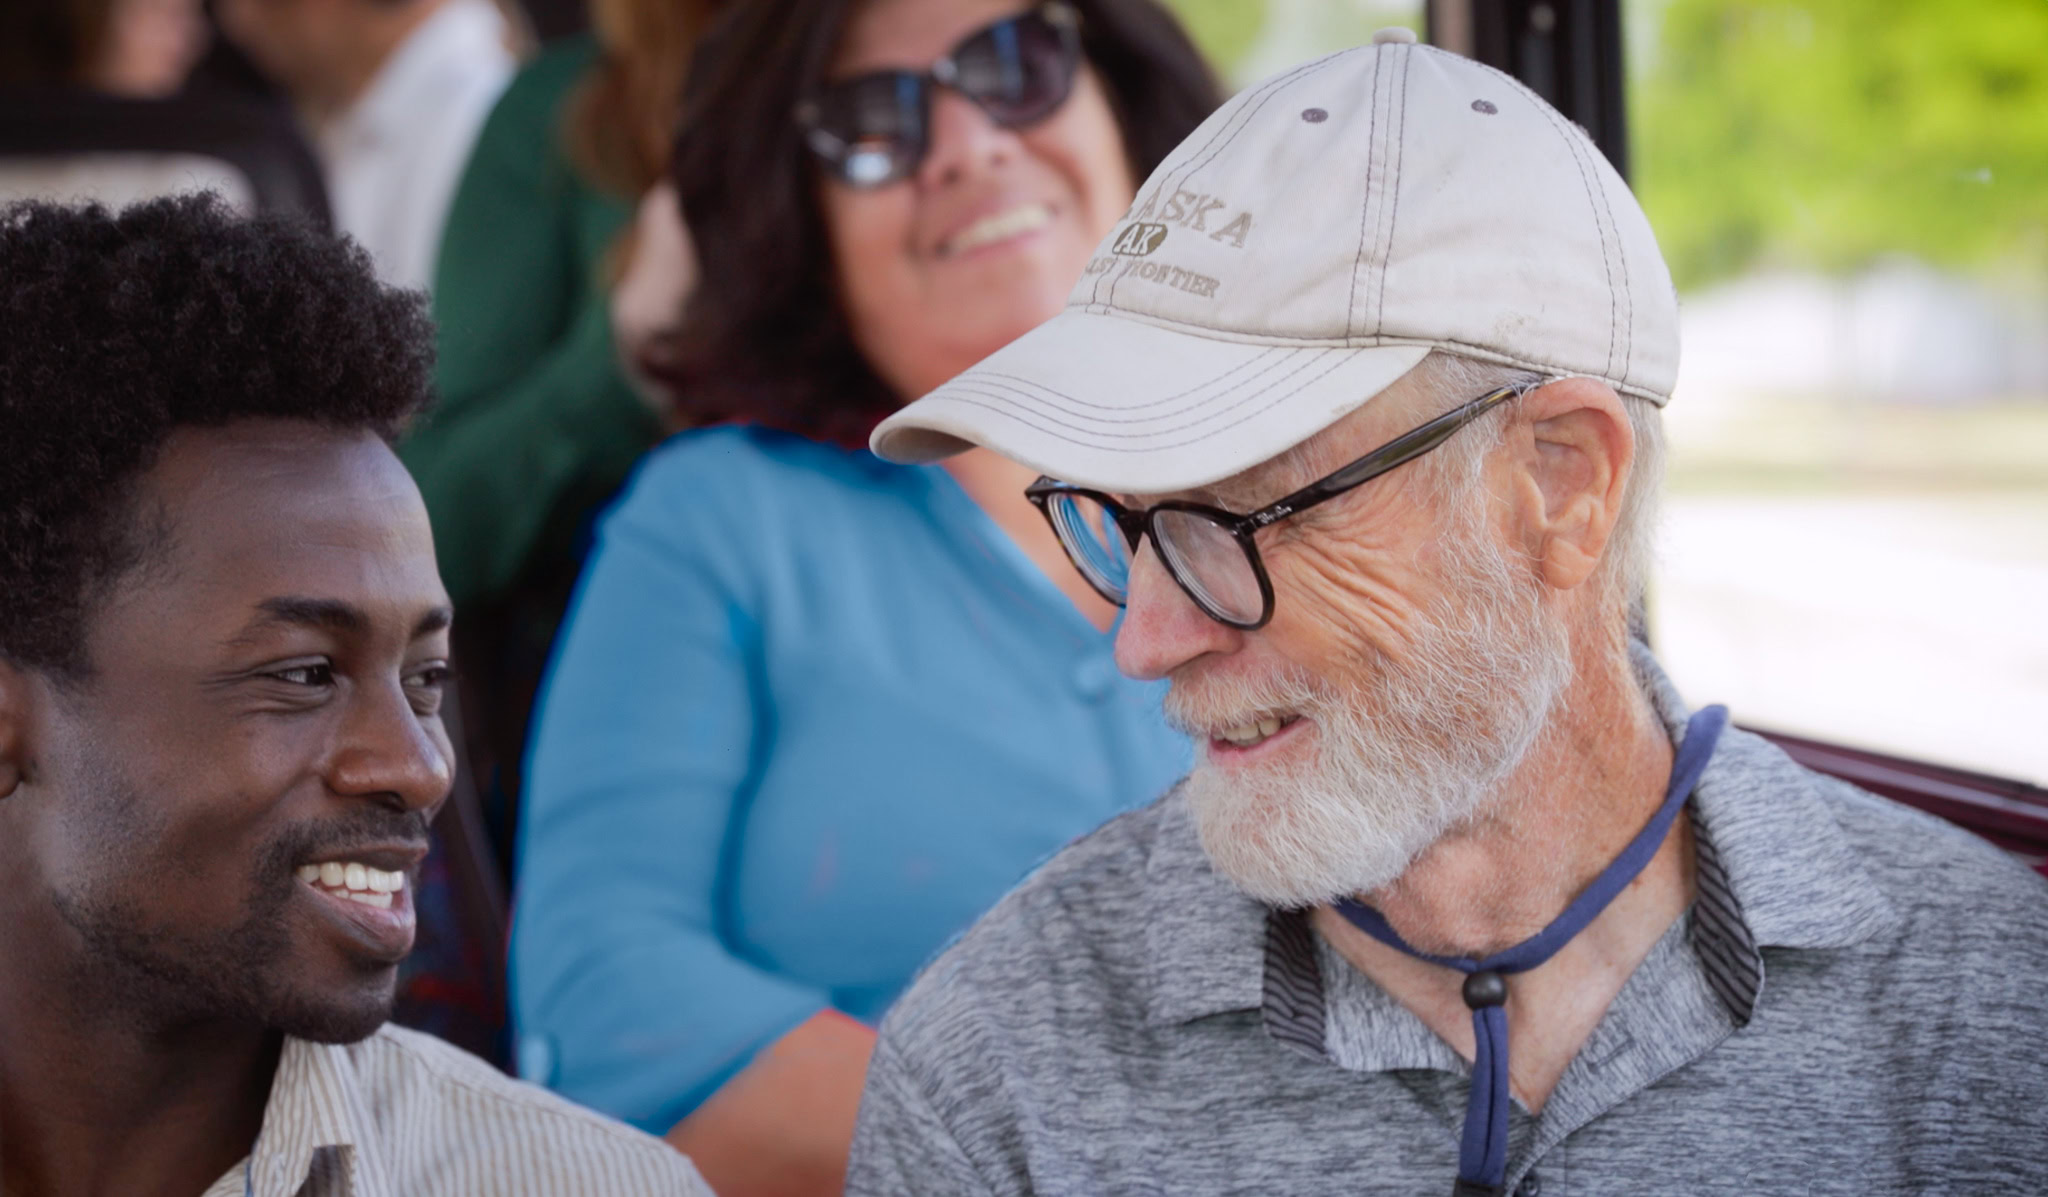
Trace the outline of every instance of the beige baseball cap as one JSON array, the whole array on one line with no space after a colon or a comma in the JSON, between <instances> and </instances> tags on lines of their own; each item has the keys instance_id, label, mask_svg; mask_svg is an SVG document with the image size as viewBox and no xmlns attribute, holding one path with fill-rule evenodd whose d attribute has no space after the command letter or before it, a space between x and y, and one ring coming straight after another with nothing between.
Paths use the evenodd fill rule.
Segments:
<instances>
[{"instance_id":1,"label":"beige baseball cap","mask_svg":"<svg viewBox=\"0 0 2048 1197\"><path fill-rule=\"evenodd\" d=\"M1137 202L1099 248L1060 314L881 423L871 441L875 453L898 462L929 462L981 444L1066 482L1122 493L1163 493L1208 485L1282 453L1367 402L1438 349L1555 376L1587 376L1663 405L1678 363L1677 304L1668 273L1641 207L1584 132L1507 74L1429 46L1400 28L1379 31L1371 43L1295 67L1236 95L1175 149L1139 190Z\"/></svg>"}]
</instances>

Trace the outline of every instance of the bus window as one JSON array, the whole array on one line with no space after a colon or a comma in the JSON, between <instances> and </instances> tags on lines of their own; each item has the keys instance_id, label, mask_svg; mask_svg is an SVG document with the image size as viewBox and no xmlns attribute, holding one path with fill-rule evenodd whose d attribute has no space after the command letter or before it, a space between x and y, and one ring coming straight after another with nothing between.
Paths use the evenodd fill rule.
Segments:
<instances>
[{"instance_id":1,"label":"bus window","mask_svg":"<svg viewBox=\"0 0 2048 1197\"><path fill-rule=\"evenodd\" d=\"M1624 0L1632 176L1682 295L1683 362L1668 420L1672 458L1660 562L1651 594L1651 628L1660 656L1687 693L1728 702L1742 720L1786 731L2033 780L2048 775L2048 361L2048 10L2034 0L1894 5L1880 22L1852 0Z\"/></svg>"}]
</instances>

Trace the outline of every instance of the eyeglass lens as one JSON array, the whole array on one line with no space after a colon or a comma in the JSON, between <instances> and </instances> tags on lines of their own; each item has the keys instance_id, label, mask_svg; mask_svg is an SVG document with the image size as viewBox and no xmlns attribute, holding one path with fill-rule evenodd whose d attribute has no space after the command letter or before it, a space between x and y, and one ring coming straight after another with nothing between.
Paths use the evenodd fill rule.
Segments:
<instances>
[{"instance_id":1,"label":"eyeglass lens","mask_svg":"<svg viewBox=\"0 0 2048 1197\"><path fill-rule=\"evenodd\" d=\"M1170 508L1154 511L1150 521L1157 549L1177 579L1203 609L1230 622L1256 624L1264 613L1264 599L1257 575L1241 542L1225 527L1200 513Z\"/></svg>"},{"instance_id":2,"label":"eyeglass lens","mask_svg":"<svg viewBox=\"0 0 2048 1197\"><path fill-rule=\"evenodd\" d=\"M1169 508L1152 512L1150 528L1156 548L1175 579L1206 612L1225 621L1248 625L1257 623L1264 613L1264 596L1257 575L1244 548L1227 527L1199 513ZM1127 602L1132 555L1114 515L1097 500L1083 493L1058 491L1046 497L1046 510L1064 549L1084 578L1104 597L1120 605Z\"/></svg>"},{"instance_id":3,"label":"eyeglass lens","mask_svg":"<svg viewBox=\"0 0 2048 1197\"><path fill-rule=\"evenodd\" d=\"M1129 548L1112 514L1100 503L1088 496L1066 492L1056 492L1047 499L1047 510L1063 547L1086 581L1107 599L1121 605L1127 596L1130 565Z\"/></svg>"},{"instance_id":4,"label":"eyeglass lens","mask_svg":"<svg viewBox=\"0 0 2048 1197\"><path fill-rule=\"evenodd\" d=\"M1057 24L1044 12L1035 10L995 23L968 36L929 75L906 71L876 72L828 85L811 107L809 144L847 182L855 186L875 186L907 177L915 171L929 147L929 89L935 77L977 104L997 124L1017 128L1043 119L1062 104L1071 90L1079 52L1069 25Z\"/></svg>"}]
</instances>

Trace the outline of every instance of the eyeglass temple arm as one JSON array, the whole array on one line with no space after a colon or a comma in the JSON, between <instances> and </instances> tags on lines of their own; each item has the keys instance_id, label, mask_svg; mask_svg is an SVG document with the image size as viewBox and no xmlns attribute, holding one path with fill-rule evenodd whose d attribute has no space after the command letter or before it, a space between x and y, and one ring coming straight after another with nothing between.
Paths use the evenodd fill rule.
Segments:
<instances>
[{"instance_id":1,"label":"eyeglass temple arm","mask_svg":"<svg viewBox=\"0 0 2048 1197\"><path fill-rule=\"evenodd\" d=\"M1242 518L1248 528L1257 529L1329 500L1440 446L1463 426L1518 392L1514 387L1503 387L1434 419L1402 435L1334 473Z\"/></svg>"}]
</instances>

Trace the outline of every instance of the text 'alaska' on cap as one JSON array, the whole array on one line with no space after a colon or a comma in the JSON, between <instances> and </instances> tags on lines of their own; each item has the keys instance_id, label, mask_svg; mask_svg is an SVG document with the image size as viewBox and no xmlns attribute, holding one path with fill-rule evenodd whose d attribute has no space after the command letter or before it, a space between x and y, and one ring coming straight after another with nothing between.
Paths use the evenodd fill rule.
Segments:
<instances>
[{"instance_id":1,"label":"text 'alaska' on cap","mask_svg":"<svg viewBox=\"0 0 2048 1197\"><path fill-rule=\"evenodd\" d=\"M1245 90L1213 114L1159 166L1097 252L1060 314L880 424L873 450L895 461L927 461L982 444L1063 481L1124 493L1156 494L1204 486L1274 457L1364 404L1437 349L1554 376L1588 376L1662 405L1678 369L1677 308L1669 276L1640 206L1584 132L1506 74L1415 41L1412 31L1393 28L1366 45L1303 64Z\"/></svg>"}]
</instances>

